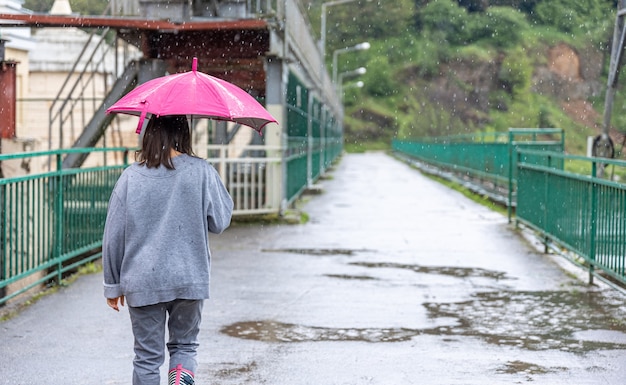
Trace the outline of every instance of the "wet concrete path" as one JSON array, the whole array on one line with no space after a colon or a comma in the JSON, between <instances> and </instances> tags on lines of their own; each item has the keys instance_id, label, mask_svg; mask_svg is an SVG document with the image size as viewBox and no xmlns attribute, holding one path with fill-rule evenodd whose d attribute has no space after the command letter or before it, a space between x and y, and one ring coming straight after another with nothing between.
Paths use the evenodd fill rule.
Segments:
<instances>
[{"instance_id":1,"label":"wet concrete path","mask_svg":"<svg viewBox=\"0 0 626 385\"><path fill-rule=\"evenodd\" d=\"M334 384L623 384L626 373L626 296L604 287L591 287L563 268L556 257L541 254L499 215L428 179L405 164L382 153L347 154L323 182L323 194L309 198L303 209L311 218L305 225L236 225L222 235L211 238L213 254L212 299L205 306L197 379L198 385L265 384L277 385ZM119 314L107 309L102 294L100 274L82 277L68 288L44 298L14 318L0 324L0 384L128 384L132 367L132 337L126 308Z\"/></svg>"}]
</instances>

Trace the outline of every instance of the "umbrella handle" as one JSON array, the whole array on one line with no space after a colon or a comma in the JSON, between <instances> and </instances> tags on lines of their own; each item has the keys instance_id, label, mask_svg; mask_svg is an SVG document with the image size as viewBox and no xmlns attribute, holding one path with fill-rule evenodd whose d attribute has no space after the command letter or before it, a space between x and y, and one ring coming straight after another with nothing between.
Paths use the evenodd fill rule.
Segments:
<instances>
[{"instance_id":1,"label":"umbrella handle","mask_svg":"<svg viewBox=\"0 0 626 385\"><path fill-rule=\"evenodd\" d=\"M136 134L140 134L147 114L148 105L147 101L143 101L144 106L142 110L138 124L136 131Z\"/></svg>"}]
</instances>

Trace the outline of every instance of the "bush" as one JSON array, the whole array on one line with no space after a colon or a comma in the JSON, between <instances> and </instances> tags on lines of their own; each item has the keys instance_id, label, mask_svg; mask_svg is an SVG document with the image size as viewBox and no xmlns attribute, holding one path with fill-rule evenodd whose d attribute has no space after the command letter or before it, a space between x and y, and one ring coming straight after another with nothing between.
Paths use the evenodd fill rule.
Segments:
<instances>
[{"instance_id":1,"label":"bush","mask_svg":"<svg viewBox=\"0 0 626 385\"><path fill-rule=\"evenodd\" d=\"M513 46L519 43L523 33L529 26L524 14L518 11L508 7L490 7L484 15L484 27L477 27L478 31L475 33L477 37L483 38L488 38L490 43L499 48L504 48Z\"/></svg>"},{"instance_id":2,"label":"bush","mask_svg":"<svg viewBox=\"0 0 626 385\"><path fill-rule=\"evenodd\" d=\"M604 0L579 0L575 1L565 0L554 0L546 1L544 0L536 5L534 15L534 20L541 24L554 26L561 31L569 33L575 32L579 30L587 30L592 28L592 26L598 25L605 21L613 9L611 2Z\"/></svg>"},{"instance_id":3,"label":"bush","mask_svg":"<svg viewBox=\"0 0 626 385\"><path fill-rule=\"evenodd\" d=\"M369 61L367 65L367 72L364 76L364 90L370 95L376 97L386 97L391 95L395 92L397 88L392 79L392 70L387 58L383 56L379 57L376 57Z\"/></svg>"},{"instance_id":4,"label":"bush","mask_svg":"<svg viewBox=\"0 0 626 385\"><path fill-rule=\"evenodd\" d=\"M424 7L417 13L416 20L416 24L419 30L433 33L437 32L443 35L446 41L454 45L464 44L468 42L471 36L471 32L467 27L470 21L467 10L461 7L453 0L433 0Z\"/></svg>"},{"instance_id":5,"label":"bush","mask_svg":"<svg viewBox=\"0 0 626 385\"><path fill-rule=\"evenodd\" d=\"M499 73L499 80L504 84L505 89L509 89L511 93L514 97L519 96L529 91L533 69L532 63L528 58L526 51L521 47L516 47L515 49L509 52L502 62Z\"/></svg>"}]
</instances>

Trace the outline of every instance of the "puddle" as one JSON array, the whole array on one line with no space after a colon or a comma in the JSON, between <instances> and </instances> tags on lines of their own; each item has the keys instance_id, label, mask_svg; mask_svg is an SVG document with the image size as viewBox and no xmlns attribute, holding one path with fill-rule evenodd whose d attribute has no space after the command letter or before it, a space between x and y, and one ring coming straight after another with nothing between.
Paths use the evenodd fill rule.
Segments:
<instances>
[{"instance_id":1,"label":"puddle","mask_svg":"<svg viewBox=\"0 0 626 385\"><path fill-rule=\"evenodd\" d=\"M359 252L366 252L371 250L363 249L343 249L339 248L335 249L304 248L286 248L284 249L263 249L262 252L288 253L297 254L312 255L317 256L340 255L351 256Z\"/></svg>"},{"instance_id":2,"label":"puddle","mask_svg":"<svg viewBox=\"0 0 626 385\"><path fill-rule=\"evenodd\" d=\"M240 322L222 328L221 332L232 337L267 342L307 342L340 341L381 342L400 342L409 340L413 337L421 333L419 330L413 330L401 328L333 328L317 327L284 323L272 321L254 321L250 322Z\"/></svg>"},{"instance_id":3,"label":"puddle","mask_svg":"<svg viewBox=\"0 0 626 385\"><path fill-rule=\"evenodd\" d=\"M330 274L329 274L324 275L331 278L335 278L347 280L376 280L378 279L370 276L362 276L350 275Z\"/></svg>"},{"instance_id":4,"label":"puddle","mask_svg":"<svg viewBox=\"0 0 626 385\"><path fill-rule=\"evenodd\" d=\"M581 352L600 349L626 349L626 327L622 308L618 304L606 302L603 297L596 293L560 291L556 292L492 292L476 294L472 300L454 303L424 303L431 318L456 318L456 325L452 327L437 327L440 335L474 336L493 344L514 346L530 350L543 350L556 349L564 351ZM615 332L608 336L607 330Z\"/></svg>"},{"instance_id":5,"label":"puddle","mask_svg":"<svg viewBox=\"0 0 626 385\"><path fill-rule=\"evenodd\" d=\"M231 378L237 376L243 376L247 375L255 370L257 366L256 362L253 362L246 365L242 366L236 363L222 363L221 365L225 366L225 368L215 370L215 375L222 378Z\"/></svg>"},{"instance_id":6,"label":"puddle","mask_svg":"<svg viewBox=\"0 0 626 385\"><path fill-rule=\"evenodd\" d=\"M622 331L610 330L584 330L573 333L574 338L582 340L596 341L611 342L618 342L622 344L626 344L626 332Z\"/></svg>"},{"instance_id":7,"label":"puddle","mask_svg":"<svg viewBox=\"0 0 626 385\"><path fill-rule=\"evenodd\" d=\"M477 338L494 345L509 346L532 351L556 350L577 353L608 349L626 350L626 314L621 302L610 302L599 294L583 292L512 292L502 291L475 294L473 300L451 303L424 303L430 318L440 325L448 325L421 329L393 328L335 328L300 325L267 320L240 322L222 328L221 332L232 337L256 341L286 343L336 341L349 341L375 343L391 343L408 341L420 335L434 335L449 343L463 343L462 337ZM534 371L541 369L525 367L520 363L515 363L505 370Z\"/></svg>"},{"instance_id":8,"label":"puddle","mask_svg":"<svg viewBox=\"0 0 626 385\"><path fill-rule=\"evenodd\" d=\"M557 367L547 368L536 364L519 361L509 361L504 365L496 370L497 373L502 374L515 374L538 375L552 373L564 372L568 370L567 368L563 367Z\"/></svg>"},{"instance_id":9,"label":"puddle","mask_svg":"<svg viewBox=\"0 0 626 385\"><path fill-rule=\"evenodd\" d=\"M381 263L353 262L351 265L369 268L390 268L410 270L418 273L444 275L460 278L472 278L477 277L484 278L488 278L496 280L507 279L511 279L503 272L495 271L478 268L450 267L446 266L433 266L411 265L385 262Z\"/></svg>"}]
</instances>

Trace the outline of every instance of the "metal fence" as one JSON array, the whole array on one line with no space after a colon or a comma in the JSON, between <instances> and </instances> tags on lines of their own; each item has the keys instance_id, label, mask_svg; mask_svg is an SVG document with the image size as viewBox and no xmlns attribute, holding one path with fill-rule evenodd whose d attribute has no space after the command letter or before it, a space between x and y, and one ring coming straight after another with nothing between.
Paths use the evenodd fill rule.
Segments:
<instances>
[{"instance_id":1,"label":"metal fence","mask_svg":"<svg viewBox=\"0 0 626 385\"><path fill-rule=\"evenodd\" d=\"M282 161L281 148L262 145L249 145L242 147L235 147L227 145L209 145L205 147L208 155L207 161L215 167L232 198L234 203L233 215L254 215L272 213L278 213L281 208L281 165Z\"/></svg>"},{"instance_id":2,"label":"metal fence","mask_svg":"<svg viewBox=\"0 0 626 385\"><path fill-rule=\"evenodd\" d=\"M287 203L293 202L302 192L319 178L337 158L343 150L343 141L342 128L339 121L331 114L326 111L319 95L315 95L295 73L290 72L286 100L287 134L285 154L286 194Z\"/></svg>"},{"instance_id":3,"label":"metal fence","mask_svg":"<svg viewBox=\"0 0 626 385\"><path fill-rule=\"evenodd\" d=\"M515 222L527 226L540 234L546 246L555 245L556 250L574 262L583 265L588 269L590 282L597 276L608 282L626 283L626 184L612 180L626 177L626 162L615 160L568 155L563 153L564 139L562 130L511 129L508 134L485 134L393 142L394 150L457 176L462 181L472 180L475 184L509 187L499 193L509 197L499 200L508 203L510 220L511 207L515 207ZM612 177L601 176L601 170L607 173L610 168ZM567 171L576 169L580 172Z\"/></svg>"},{"instance_id":4,"label":"metal fence","mask_svg":"<svg viewBox=\"0 0 626 385\"><path fill-rule=\"evenodd\" d=\"M626 185L599 177L599 165L604 164L626 171L626 162L613 160L567 155L561 153L541 152L529 150L521 150L517 153L518 181L518 190L516 214L516 221L524 224L539 232L544 238L547 246L549 242L553 242L574 253L589 270L589 278L591 283L599 269L600 277L615 280L626 285ZM563 166L567 162L578 162L578 169L586 170L586 174L564 171Z\"/></svg>"},{"instance_id":5,"label":"metal fence","mask_svg":"<svg viewBox=\"0 0 626 385\"><path fill-rule=\"evenodd\" d=\"M498 133L482 133L418 139L398 140L392 141L392 150L409 156L446 172L445 176L462 183L479 192L505 204L509 209L509 219L511 215L511 210L516 204L517 171L515 153L518 149L530 148L542 151L553 151L562 152L564 148L564 133L562 129L533 129L511 128L508 132Z\"/></svg>"},{"instance_id":6,"label":"metal fence","mask_svg":"<svg viewBox=\"0 0 626 385\"><path fill-rule=\"evenodd\" d=\"M125 165L93 167L80 169L62 169L62 156L72 152L121 152L127 155L127 150L123 148L104 149L82 149L49 151L6 155L0 155L1 162L19 159L31 159L35 157L52 157L56 164L56 169L47 173L0 179L0 251L0 304L41 284L54 279L60 282L63 274L83 264L100 257L98 250L100 248L108 200L113 187Z\"/></svg>"},{"instance_id":7,"label":"metal fence","mask_svg":"<svg viewBox=\"0 0 626 385\"><path fill-rule=\"evenodd\" d=\"M0 162L25 160L30 163L33 158L52 158L51 172L0 179L0 286L0 305L29 290L51 281L61 282L63 275L84 264L99 258L107 207L111 192L119 176L128 163L129 148L83 148L0 155ZM322 160L325 152L338 154L337 145L332 139L327 141L329 151L323 151L321 145L311 145L312 140L306 138L292 138L286 148L257 145L238 147L227 145L208 145L201 151L218 172L234 201L233 216L281 213L288 189L290 199L295 199L310 182L306 177L323 169ZM70 153L117 153L123 153L123 162L115 165L64 169L62 159ZM311 171L310 159L320 163L315 171ZM319 137L314 143L320 143Z\"/></svg>"}]
</instances>

